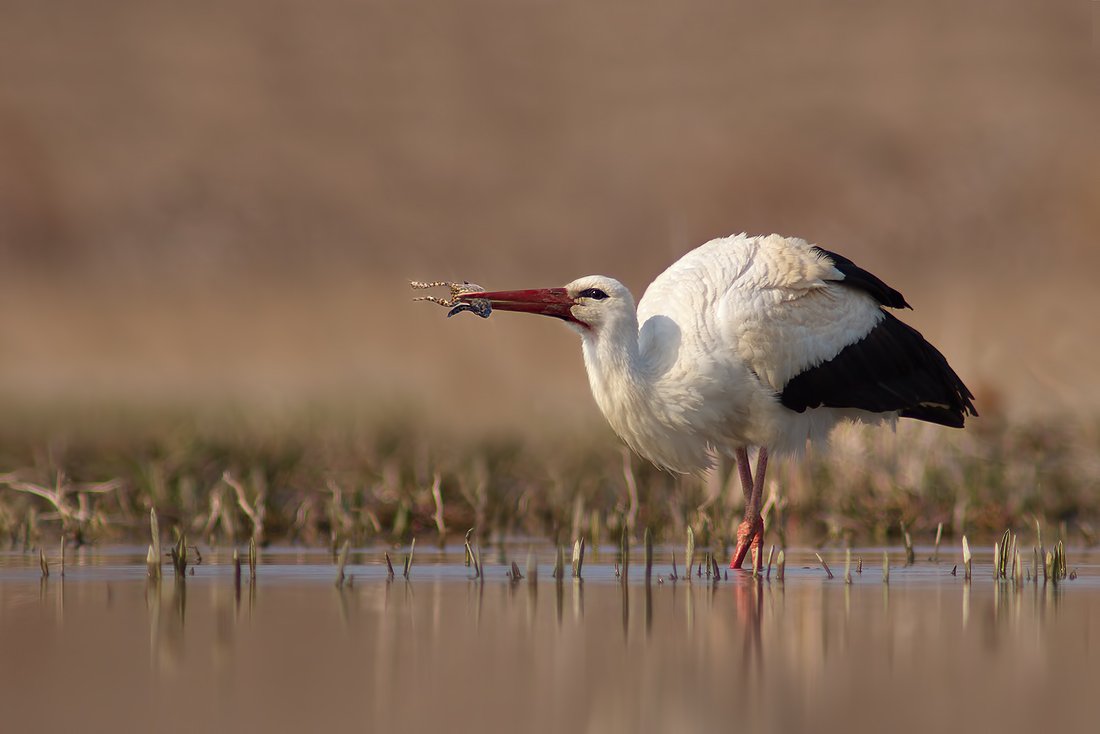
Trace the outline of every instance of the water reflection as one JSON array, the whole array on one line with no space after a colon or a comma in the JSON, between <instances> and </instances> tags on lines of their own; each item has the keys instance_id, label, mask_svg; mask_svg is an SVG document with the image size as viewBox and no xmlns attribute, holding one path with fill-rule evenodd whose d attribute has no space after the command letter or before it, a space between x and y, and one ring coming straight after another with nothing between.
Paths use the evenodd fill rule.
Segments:
<instances>
[{"instance_id":1,"label":"water reflection","mask_svg":"<svg viewBox=\"0 0 1100 734\"><path fill-rule=\"evenodd\" d=\"M620 584L621 592L621 609L622 631L624 641L628 639L629 635L629 623L630 613L629 594L630 588L629 583L625 583L626 569L625 565L623 570L624 578L624 582Z\"/></svg>"},{"instance_id":2,"label":"water reflection","mask_svg":"<svg viewBox=\"0 0 1100 734\"><path fill-rule=\"evenodd\" d=\"M355 583L336 590L327 574L292 579L265 565L257 583L236 583L230 567L209 567L188 578L89 580L72 568L67 579L8 581L0 577L0 694L11 730L72 728L91 717L114 731L138 731L169 716L174 729L242 728L287 731L351 725L367 730L668 731L728 728L732 720L756 732L818 729L877 730L884 720L895 730L929 730L944 720L977 728L1072 727L1093 703L1100 638L1100 580L1086 567L1080 580L1059 586L928 577L909 579L898 569L888 586L859 577L852 585L790 570L784 583L739 574L727 580L699 579L625 584L595 564L587 578L538 583L537 574L515 583L494 571L478 581L423 567L409 580L389 580L369 567L357 567ZM79 707L50 706L50 690L76 691L85 703ZM41 692L27 681L50 680Z\"/></svg>"}]
</instances>

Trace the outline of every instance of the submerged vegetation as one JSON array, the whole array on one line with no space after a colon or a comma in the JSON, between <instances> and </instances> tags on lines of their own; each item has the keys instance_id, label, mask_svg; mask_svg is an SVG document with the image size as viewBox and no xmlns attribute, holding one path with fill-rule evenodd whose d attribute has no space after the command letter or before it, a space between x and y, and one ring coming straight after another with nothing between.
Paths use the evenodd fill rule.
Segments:
<instances>
[{"instance_id":1,"label":"submerged vegetation","mask_svg":"<svg viewBox=\"0 0 1100 734\"><path fill-rule=\"evenodd\" d=\"M76 544L145 538L153 508L164 528L204 543L271 542L325 545L407 542L414 537L459 543L468 527L478 529L469 546L519 535L547 538L560 545L584 536L592 546L630 535L641 541L644 528L651 528L658 543L683 538L690 527L703 547L727 546L743 510L743 498L727 461L708 477L671 476L626 453L609 432L593 430L589 435L496 435L425 426L412 419L366 421L316 413L257 426L165 415L116 420L73 419L62 431L41 422L0 425L0 540L5 546L31 548L60 534ZM831 543L902 538L927 543L943 534L994 539L1004 528L1055 527L1059 537L1091 546L1100 509L1100 436L1097 424L1011 424L985 420L962 432L903 424L896 431L845 429L836 434L831 451L780 464L768 486L765 509L771 537L781 548L789 542Z\"/></svg>"}]
</instances>

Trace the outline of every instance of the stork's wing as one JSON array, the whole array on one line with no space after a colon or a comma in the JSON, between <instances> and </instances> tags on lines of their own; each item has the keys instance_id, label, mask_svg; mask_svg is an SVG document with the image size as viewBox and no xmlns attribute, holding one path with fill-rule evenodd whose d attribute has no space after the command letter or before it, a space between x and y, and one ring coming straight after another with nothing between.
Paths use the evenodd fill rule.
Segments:
<instances>
[{"instance_id":1,"label":"stork's wing","mask_svg":"<svg viewBox=\"0 0 1100 734\"><path fill-rule=\"evenodd\" d=\"M833 358L800 373L787 382L779 398L783 405L798 412L817 407L852 407L875 412L898 411L901 416L962 428L966 414L977 415L972 402L973 396L939 351L924 339L919 332L887 312L884 319L859 341L844 348Z\"/></svg>"},{"instance_id":2,"label":"stork's wing","mask_svg":"<svg viewBox=\"0 0 1100 734\"><path fill-rule=\"evenodd\" d=\"M798 412L817 407L857 408L877 412L898 412L904 416L950 425L961 425L965 414L976 415L969 392L942 355L915 330L885 312L881 306L899 308L908 306L901 294L847 259L799 240L777 236L748 238L743 235L712 241L685 256L655 281L638 307L641 321L654 306L678 312L674 318L697 319L696 327L682 332L698 341L680 353L689 359L693 350L714 357L741 361L787 407ZM684 303L706 304L700 311Z\"/></svg>"}]
</instances>

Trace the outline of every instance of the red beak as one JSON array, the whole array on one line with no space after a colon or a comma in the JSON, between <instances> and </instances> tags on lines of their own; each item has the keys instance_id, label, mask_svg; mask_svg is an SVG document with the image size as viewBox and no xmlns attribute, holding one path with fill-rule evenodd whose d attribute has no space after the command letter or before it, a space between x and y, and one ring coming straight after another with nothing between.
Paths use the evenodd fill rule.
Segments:
<instances>
[{"instance_id":1,"label":"red beak","mask_svg":"<svg viewBox=\"0 0 1100 734\"><path fill-rule=\"evenodd\" d=\"M537 289L506 291L462 293L457 299L464 301L479 299L488 300L494 310L510 311L545 315L570 321L576 321L570 311L575 301L567 292L565 288L550 288L548 289Z\"/></svg>"}]
</instances>

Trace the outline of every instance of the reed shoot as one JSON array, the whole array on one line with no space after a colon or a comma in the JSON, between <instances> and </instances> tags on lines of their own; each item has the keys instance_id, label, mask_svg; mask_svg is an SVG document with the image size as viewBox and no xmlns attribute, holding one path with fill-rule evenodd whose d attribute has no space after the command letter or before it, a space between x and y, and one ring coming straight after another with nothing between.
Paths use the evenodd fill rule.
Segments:
<instances>
[{"instance_id":1,"label":"reed shoot","mask_svg":"<svg viewBox=\"0 0 1100 734\"><path fill-rule=\"evenodd\" d=\"M690 581L692 574L692 570L694 562L695 546L694 530L688 525L687 532L687 537L685 553L685 576Z\"/></svg>"},{"instance_id":2,"label":"reed shoot","mask_svg":"<svg viewBox=\"0 0 1100 734\"><path fill-rule=\"evenodd\" d=\"M345 568L348 558L350 547L350 541L345 539L340 551L337 564L337 571L335 585L338 588L342 588L345 581Z\"/></svg>"},{"instance_id":3,"label":"reed shoot","mask_svg":"<svg viewBox=\"0 0 1100 734\"><path fill-rule=\"evenodd\" d=\"M410 579L411 567L412 567L416 541L415 536L412 540L409 551L405 558L404 564L403 575L406 580Z\"/></svg>"}]
</instances>

